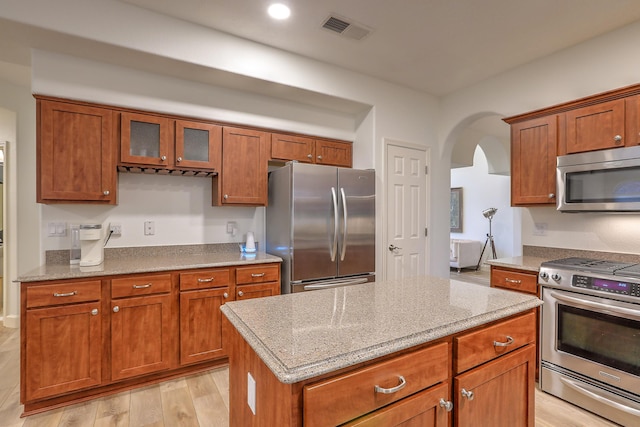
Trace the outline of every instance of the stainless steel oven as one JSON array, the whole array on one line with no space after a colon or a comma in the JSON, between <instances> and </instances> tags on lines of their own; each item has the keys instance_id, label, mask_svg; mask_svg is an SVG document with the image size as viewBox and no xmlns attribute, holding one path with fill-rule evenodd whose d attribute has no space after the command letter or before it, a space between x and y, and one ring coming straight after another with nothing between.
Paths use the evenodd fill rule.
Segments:
<instances>
[{"instance_id":1,"label":"stainless steel oven","mask_svg":"<svg viewBox=\"0 0 640 427\"><path fill-rule=\"evenodd\" d=\"M640 277L634 277L636 272L640 275L639 265L575 258L543 263L538 281L542 286L541 349L540 386L545 391L623 425L640 425Z\"/></svg>"}]
</instances>

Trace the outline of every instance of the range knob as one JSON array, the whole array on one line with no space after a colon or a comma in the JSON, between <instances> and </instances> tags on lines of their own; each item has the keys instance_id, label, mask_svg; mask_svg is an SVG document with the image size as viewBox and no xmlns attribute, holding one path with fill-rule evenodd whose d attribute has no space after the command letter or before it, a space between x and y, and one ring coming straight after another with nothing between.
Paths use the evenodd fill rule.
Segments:
<instances>
[{"instance_id":1,"label":"range knob","mask_svg":"<svg viewBox=\"0 0 640 427\"><path fill-rule=\"evenodd\" d=\"M547 279L548 281L549 276L547 272L545 271L544 271L540 273L540 278L546 281Z\"/></svg>"},{"instance_id":2,"label":"range knob","mask_svg":"<svg viewBox=\"0 0 640 427\"><path fill-rule=\"evenodd\" d=\"M559 282L560 282L561 278L561 277L558 273L554 273L551 277L554 281Z\"/></svg>"}]
</instances>

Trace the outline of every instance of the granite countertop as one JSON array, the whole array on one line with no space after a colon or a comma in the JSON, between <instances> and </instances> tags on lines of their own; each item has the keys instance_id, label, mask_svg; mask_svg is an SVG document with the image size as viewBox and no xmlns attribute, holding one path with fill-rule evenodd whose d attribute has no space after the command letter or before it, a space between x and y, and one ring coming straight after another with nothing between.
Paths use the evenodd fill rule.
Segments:
<instances>
[{"instance_id":1,"label":"granite countertop","mask_svg":"<svg viewBox=\"0 0 640 427\"><path fill-rule=\"evenodd\" d=\"M535 296L451 280L432 277L417 277L256 299L227 303L220 309L281 382L290 384L393 353L521 312L541 305L542 301Z\"/></svg>"},{"instance_id":2,"label":"granite countertop","mask_svg":"<svg viewBox=\"0 0 640 427\"><path fill-rule=\"evenodd\" d=\"M201 268L221 267L235 265L281 262L282 258L261 252L249 255L237 251L233 252L219 252L188 254L172 254L149 256L133 256L105 260L101 265L89 267L81 267L77 265L63 264L47 264L23 274L18 278L18 282L28 282L102 276L108 276L126 274L157 272Z\"/></svg>"},{"instance_id":3,"label":"granite countertop","mask_svg":"<svg viewBox=\"0 0 640 427\"><path fill-rule=\"evenodd\" d=\"M508 268L511 268L538 273L542 262L548 261L552 258L545 258L530 256L524 256L510 257L491 260L486 260L485 262L490 265Z\"/></svg>"}]
</instances>

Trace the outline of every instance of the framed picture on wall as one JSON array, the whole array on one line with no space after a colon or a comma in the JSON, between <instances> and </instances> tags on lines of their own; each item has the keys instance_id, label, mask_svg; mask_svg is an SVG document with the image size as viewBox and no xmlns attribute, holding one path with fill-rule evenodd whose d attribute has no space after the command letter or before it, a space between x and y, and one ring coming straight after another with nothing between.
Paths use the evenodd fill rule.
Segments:
<instances>
[{"instance_id":1,"label":"framed picture on wall","mask_svg":"<svg viewBox=\"0 0 640 427\"><path fill-rule=\"evenodd\" d=\"M463 228L463 209L462 211L463 203L463 196L462 187L458 187L456 188L451 188L450 209L450 232L461 233Z\"/></svg>"}]
</instances>

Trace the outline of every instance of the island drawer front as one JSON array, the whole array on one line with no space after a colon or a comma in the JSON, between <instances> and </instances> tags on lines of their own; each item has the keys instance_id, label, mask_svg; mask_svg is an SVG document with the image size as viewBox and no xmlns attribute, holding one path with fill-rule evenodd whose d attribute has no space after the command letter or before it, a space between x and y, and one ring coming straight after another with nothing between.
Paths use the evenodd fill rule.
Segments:
<instances>
[{"instance_id":1,"label":"island drawer front","mask_svg":"<svg viewBox=\"0 0 640 427\"><path fill-rule=\"evenodd\" d=\"M230 269L226 268L219 269L214 269L195 271L197 272L180 273L180 290L192 290L203 289L227 286L230 284Z\"/></svg>"},{"instance_id":2,"label":"island drawer front","mask_svg":"<svg viewBox=\"0 0 640 427\"><path fill-rule=\"evenodd\" d=\"M536 312L530 312L526 314L455 338L454 343L454 367L455 373L460 373L524 346L535 341L536 335Z\"/></svg>"},{"instance_id":3,"label":"island drawer front","mask_svg":"<svg viewBox=\"0 0 640 427\"><path fill-rule=\"evenodd\" d=\"M56 284L50 284L39 286L29 286L26 291L27 299L27 308L67 304L100 300L101 294L101 280L93 280L91 281L68 282Z\"/></svg>"},{"instance_id":4,"label":"island drawer front","mask_svg":"<svg viewBox=\"0 0 640 427\"><path fill-rule=\"evenodd\" d=\"M368 366L340 376L305 386L303 392L303 424L307 427L334 426L347 422L433 385L447 380L449 376L449 344L445 342L391 359ZM404 378L406 385L395 392L387 394L375 391L375 385L391 390L401 384L400 375Z\"/></svg>"},{"instance_id":5,"label":"island drawer front","mask_svg":"<svg viewBox=\"0 0 640 427\"><path fill-rule=\"evenodd\" d=\"M280 281L279 264L264 264L262 265L256 265L248 267L236 267L236 284L240 285L245 284Z\"/></svg>"},{"instance_id":6,"label":"island drawer front","mask_svg":"<svg viewBox=\"0 0 640 427\"><path fill-rule=\"evenodd\" d=\"M532 273L530 274L501 269L493 268L491 274L491 282L492 286L537 295L537 275Z\"/></svg>"},{"instance_id":7,"label":"island drawer front","mask_svg":"<svg viewBox=\"0 0 640 427\"><path fill-rule=\"evenodd\" d=\"M157 274L155 275L145 275L114 279L111 282L111 290L112 298L116 298L136 296L171 292L171 274Z\"/></svg>"}]
</instances>

